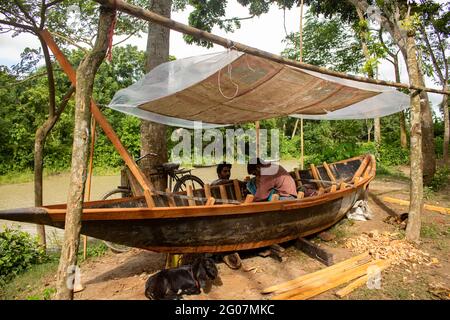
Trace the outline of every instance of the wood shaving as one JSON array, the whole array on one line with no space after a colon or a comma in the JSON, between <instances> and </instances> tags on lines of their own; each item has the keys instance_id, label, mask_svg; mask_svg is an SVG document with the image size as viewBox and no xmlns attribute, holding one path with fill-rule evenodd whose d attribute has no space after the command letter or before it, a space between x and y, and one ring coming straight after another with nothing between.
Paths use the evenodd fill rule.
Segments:
<instances>
[{"instance_id":1,"label":"wood shaving","mask_svg":"<svg viewBox=\"0 0 450 320\"><path fill-rule=\"evenodd\" d=\"M436 263L437 258L431 258L429 254L417 248L411 243L402 239L398 239L400 233L395 233L385 232L381 233L376 230L374 230L367 233L364 233L355 238L346 239L345 247L351 249L353 252L362 253L368 250L374 259L391 259L391 265L402 265L409 268L416 269L419 264L431 265L433 262ZM410 270L406 269L406 271L411 272Z\"/></svg>"}]
</instances>

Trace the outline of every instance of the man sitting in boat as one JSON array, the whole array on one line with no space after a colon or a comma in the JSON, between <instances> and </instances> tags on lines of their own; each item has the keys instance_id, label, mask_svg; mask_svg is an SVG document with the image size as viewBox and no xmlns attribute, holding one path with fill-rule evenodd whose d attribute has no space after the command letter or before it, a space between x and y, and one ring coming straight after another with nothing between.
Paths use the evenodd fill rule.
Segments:
<instances>
[{"instance_id":1,"label":"man sitting in boat","mask_svg":"<svg viewBox=\"0 0 450 320\"><path fill-rule=\"evenodd\" d=\"M278 194L280 200L289 200L296 199L297 190L295 182L291 175L281 166L273 163L266 163L260 159L256 158L250 160L247 166L247 173L256 176L248 182L247 185L248 190L255 196L254 201L271 201L273 194Z\"/></svg>"},{"instance_id":2,"label":"man sitting in boat","mask_svg":"<svg viewBox=\"0 0 450 320\"><path fill-rule=\"evenodd\" d=\"M232 165L224 161L224 162L219 164L217 167L217 171L218 179L214 180L211 184L211 186L225 184L229 182L230 182L231 171Z\"/></svg>"}]
</instances>

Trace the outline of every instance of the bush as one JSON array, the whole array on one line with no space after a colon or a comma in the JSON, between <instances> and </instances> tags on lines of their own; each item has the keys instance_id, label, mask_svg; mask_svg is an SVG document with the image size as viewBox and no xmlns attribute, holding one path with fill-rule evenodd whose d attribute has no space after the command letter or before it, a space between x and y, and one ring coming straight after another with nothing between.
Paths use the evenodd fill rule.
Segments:
<instances>
[{"instance_id":1,"label":"bush","mask_svg":"<svg viewBox=\"0 0 450 320\"><path fill-rule=\"evenodd\" d=\"M431 190L435 192L439 191L445 187L450 181L450 168L446 167L444 167L437 170L429 186Z\"/></svg>"},{"instance_id":2,"label":"bush","mask_svg":"<svg viewBox=\"0 0 450 320\"><path fill-rule=\"evenodd\" d=\"M46 261L47 257L43 248L39 244L36 238L32 238L30 234L17 229L5 228L0 234L0 285L2 285L9 281L20 273L26 270L34 264L38 264Z\"/></svg>"}]
</instances>

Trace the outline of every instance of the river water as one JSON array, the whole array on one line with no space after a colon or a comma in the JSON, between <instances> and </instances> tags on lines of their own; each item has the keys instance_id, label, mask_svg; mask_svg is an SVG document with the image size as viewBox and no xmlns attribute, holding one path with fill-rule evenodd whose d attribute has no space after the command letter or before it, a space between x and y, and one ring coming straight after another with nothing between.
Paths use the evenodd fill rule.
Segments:
<instances>
[{"instance_id":1,"label":"river water","mask_svg":"<svg viewBox=\"0 0 450 320\"><path fill-rule=\"evenodd\" d=\"M32 181L27 183L0 185L0 210L25 207L34 207L34 185ZM62 203L66 203L69 183L69 173L50 176L45 178L43 184L43 190L44 204L46 205ZM101 200L104 194L120 185L120 175L114 176L93 176L92 181L91 196L91 200ZM205 182L211 182L217 178L216 167L207 167L203 168L193 168L192 174L198 176ZM46 226L47 243L50 245L57 245L61 240L62 234L62 230ZM0 231L5 226L16 226L32 234L36 234L36 227L34 224L10 222L11 221L0 220ZM242 164L233 164L231 172L231 179L243 179L248 175L246 171L246 165ZM280 163L288 172L298 165L298 160L285 160Z\"/></svg>"}]
</instances>

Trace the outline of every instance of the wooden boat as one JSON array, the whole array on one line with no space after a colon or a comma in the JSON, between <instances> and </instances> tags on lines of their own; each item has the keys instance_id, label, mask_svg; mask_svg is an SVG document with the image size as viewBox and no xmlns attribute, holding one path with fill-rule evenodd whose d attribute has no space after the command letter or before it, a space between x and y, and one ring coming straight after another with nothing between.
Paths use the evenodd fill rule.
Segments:
<instances>
[{"instance_id":1,"label":"wooden boat","mask_svg":"<svg viewBox=\"0 0 450 320\"><path fill-rule=\"evenodd\" d=\"M155 206L149 208L144 196L111 200L86 202L83 209L81 234L129 246L136 247L158 252L180 253L205 252L225 252L257 248L287 241L319 232L332 226L344 217L357 200L364 198L370 181L374 178L376 167L375 158L371 155L366 155L316 167L312 165L309 170L295 170L290 173L299 186L306 182L312 182L317 189L317 195L305 197L300 191L298 199L266 202L252 202L252 196L243 197L237 180L225 185L211 187L206 184L204 189L192 190L179 194L161 192L152 195ZM66 205L51 205L43 207L7 210L0 211L0 219L43 224L60 228L64 228Z\"/></svg>"}]
</instances>

